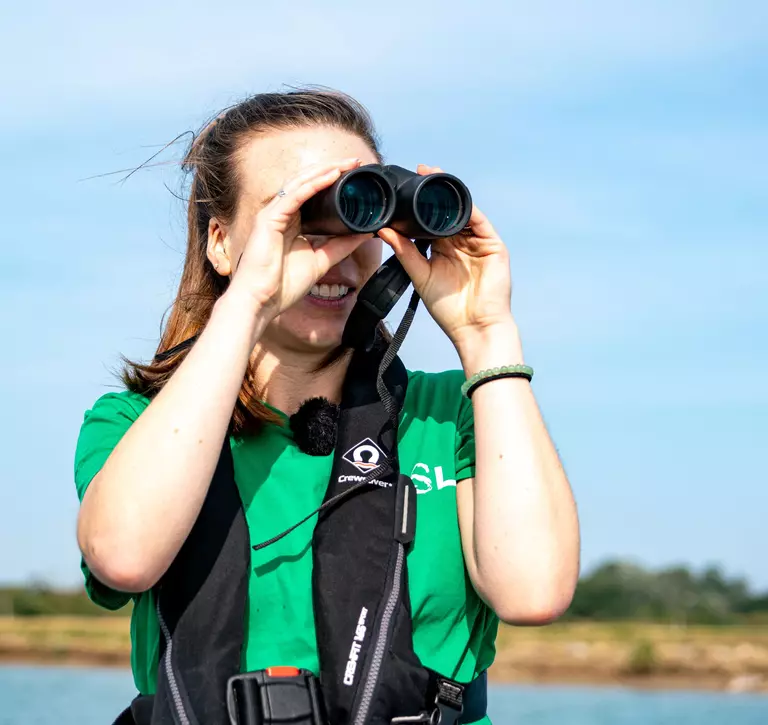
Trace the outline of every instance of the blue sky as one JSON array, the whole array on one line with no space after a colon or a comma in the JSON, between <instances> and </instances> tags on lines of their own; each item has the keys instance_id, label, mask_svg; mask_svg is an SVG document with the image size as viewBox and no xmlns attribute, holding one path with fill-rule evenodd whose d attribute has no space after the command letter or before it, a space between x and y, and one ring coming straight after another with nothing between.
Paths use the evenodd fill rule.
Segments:
<instances>
[{"instance_id":1,"label":"blue sky","mask_svg":"<svg viewBox=\"0 0 768 725\"><path fill-rule=\"evenodd\" d=\"M72 458L83 411L112 386L119 353L146 358L154 351L161 316L172 298L184 246L184 209L163 186L180 189L174 165L134 175L126 184L86 177L138 165L160 146L243 94L314 82L351 92L373 111L390 162L439 165L464 179L511 249L514 286L513 301L538 397L571 479L582 520L584 568L616 555L650 565L715 563L768 589L766 547L768 396L768 5L762 2L441 2L368 5L349 3L136 2L117 8L98 3L24 3L6 11L0 33L0 74L3 96L0 118L0 193L5 204L0 272L2 354L0 442L0 581L79 583ZM408 366L436 370L457 366L457 357L423 308L402 352Z\"/></svg>"}]
</instances>

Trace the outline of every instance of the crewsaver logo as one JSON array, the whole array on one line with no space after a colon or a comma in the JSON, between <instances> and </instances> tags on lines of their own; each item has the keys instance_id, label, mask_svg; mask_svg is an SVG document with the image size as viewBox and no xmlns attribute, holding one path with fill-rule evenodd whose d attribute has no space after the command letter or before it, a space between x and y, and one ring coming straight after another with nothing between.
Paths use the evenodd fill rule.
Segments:
<instances>
[{"instance_id":1,"label":"crewsaver logo","mask_svg":"<svg viewBox=\"0 0 768 725\"><path fill-rule=\"evenodd\" d=\"M343 459L354 466L362 473L367 473L376 468L380 463L380 461L386 457L384 452L369 438L367 438L357 444L343 455Z\"/></svg>"}]
</instances>

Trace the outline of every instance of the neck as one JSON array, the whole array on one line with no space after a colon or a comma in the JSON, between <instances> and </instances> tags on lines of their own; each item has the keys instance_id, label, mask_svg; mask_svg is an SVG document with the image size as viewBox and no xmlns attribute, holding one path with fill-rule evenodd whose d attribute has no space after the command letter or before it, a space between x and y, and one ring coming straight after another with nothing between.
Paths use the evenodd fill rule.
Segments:
<instances>
[{"instance_id":1,"label":"neck","mask_svg":"<svg viewBox=\"0 0 768 725\"><path fill-rule=\"evenodd\" d=\"M254 369L254 383L262 398L271 405L290 416L308 399L316 397L323 397L336 404L340 402L343 382L349 363L348 355L326 369L316 370L327 353L312 355L272 350L261 344L254 349L252 359Z\"/></svg>"}]
</instances>

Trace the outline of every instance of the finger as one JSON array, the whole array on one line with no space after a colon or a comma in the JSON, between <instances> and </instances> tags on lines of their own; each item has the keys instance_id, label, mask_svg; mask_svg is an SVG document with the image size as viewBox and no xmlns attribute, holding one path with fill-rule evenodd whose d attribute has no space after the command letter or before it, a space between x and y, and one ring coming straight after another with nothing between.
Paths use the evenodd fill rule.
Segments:
<instances>
[{"instance_id":1,"label":"finger","mask_svg":"<svg viewBox=\"0 0 768 725\"><path fill-rule=\"evenodd\" d=\"M442 169L439 167L430 166L425 164L418 164L417 169L417 173L420 175L427 175L435 173L444 173Z\"/></svg>"},{"instance_id":2,"label":"finger","mask_svg":"<svg viewBox=\"0 0 768 725\"><path fill-rule=\"evenodd\" d=\"M362 161L358 158L349 157L351 158L340 159L314 164L307 167L286 182L283 187L284 190L293 191L298 188L306 182L318 176L337 168L343 171L359 166Z\"/></svg>"},{"instance_id":3,"label":"finger","mask_svg":"<svg viewBox=\"0 0 768 725\"><path fill-rule=\"evenodd\" d=\"M319 191L331 185L345 172L357 167L361 163L360 159L354 158L314 166L295 177L284 186L273 198L269 204L282 213L289 214L296 213L303 203Z\"/></svg>"},{"instance_id":4,"label":"finger","mask_svg":"<svg viewBox=\"0 0 768 725\"><path fill-rule=\"evenodd\" d=\"M472 212L469 221L469 226L472 234L480 238L487 239L493 239L498 237L497 233L486 216L477 206L473 205Z\"/></svg>"},{"instance_id":5,"label":"finger","mask_svg":"<svg viewBox=\"0 0 768 725\"><path fill-rule=\"evenodd\" d=\"M354 158L321 165L309 169L288 182L281 192L276 195L274 199L285 208L294 206L297 202L301 204L318 191L329 186L343 173L357 167L361 163L360 159Z\"/></svg>"},{"instance_id":6,"label":"finger","mask_svg":"<svg viewBox=\"0 0 768 725\"><path fill-rule=\"evenodd\" d=\"M420 294L430 275L430 264L411 240L401 235L391 228L386 228L379 231L378 236L391 247L407 273L413 282L417 290Z\"/></svg>"}]
</instances>

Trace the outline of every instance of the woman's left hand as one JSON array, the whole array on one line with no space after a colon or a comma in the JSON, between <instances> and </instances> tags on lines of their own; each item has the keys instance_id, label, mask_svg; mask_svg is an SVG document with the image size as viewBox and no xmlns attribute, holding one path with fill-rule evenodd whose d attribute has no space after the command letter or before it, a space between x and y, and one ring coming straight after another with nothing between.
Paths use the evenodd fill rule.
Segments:
<instances>
[{"instance_id":1,"label":"woman's left hand","mask_svg":"<svg viewBox=\"0 0 768 725\"><path fill-rule=\"evenodd\" d=\"M470 229L452 237L433 240L430 259L425 258L412 241L389 228L380 230L379 237L392 248L434 319L458 348L478 334L500 325L507 325L513 320L510 307L511 287L511 276L507 249L484 214L475 205L470 218ZM421 175L441 172L441 168L418 165L417 172Z\"/></svg>"}]
</instances>

